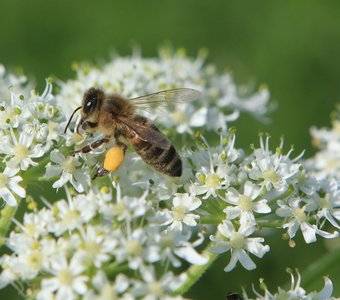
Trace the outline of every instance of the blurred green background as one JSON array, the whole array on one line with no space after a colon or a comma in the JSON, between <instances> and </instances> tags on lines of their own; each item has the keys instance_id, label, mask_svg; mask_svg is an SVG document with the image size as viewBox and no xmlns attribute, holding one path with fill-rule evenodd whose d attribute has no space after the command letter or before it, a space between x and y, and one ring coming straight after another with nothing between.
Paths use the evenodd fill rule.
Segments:
<instances>
[{"instance_id":1,"label":"blurred green background","mask_svg":"<svg viewBox=\"0 0 340 300\"><path fill-rule=\"evenodd\" d=\"M75 61L95 61L109 59L110 53L114 50L123 55L131 54L134 45L140 45L144 57L156 56L160 45L169 42L175 47L185 47L189 55L195 56L200 48L204 47L209 50L208 62L216 64L221 71L227 69L232 71L237 83L249 83L266 84L279 107L271 115L272 122L268 125L259 124L250 117L244 116L237 122L237 146L246 147L252 142L258 143L258 131L269 132L273 138L272 145L277 146L281 134L285 136L286 146L295 145L296 155L306 148L306 156L311 156L315 151L311 146L309 129L313 124L319 127L330 125L329 115L340 98L340 1L332 1L272 1L268 0L248 1L161 0L141 1L136 0L116 1L96 1L0 0L0 62L10 69L20 67L43 88L45 78L52 74L63 80L72 77L71 63ZM270 287L287 283L288 277L284 267L298 267L302 271L327 250L322 241L306 247L300 239L296 248L291 250L280 237L270 239L272 251L261 260L256 271L248 272L238 267L233 273L224 273L223 268L229 259L225 256L217 261L213 270L209 271L190 292L187 296L196 299L224 299L228 291L239 291L241 287L256 281L263 276ZM335 283L336 295L340 296L340 269L335 267L328 272ZM321 277L312 287L320 289L323 284ZM0 291L0 299L11 290Z\"/></svg>"}]
</instances>

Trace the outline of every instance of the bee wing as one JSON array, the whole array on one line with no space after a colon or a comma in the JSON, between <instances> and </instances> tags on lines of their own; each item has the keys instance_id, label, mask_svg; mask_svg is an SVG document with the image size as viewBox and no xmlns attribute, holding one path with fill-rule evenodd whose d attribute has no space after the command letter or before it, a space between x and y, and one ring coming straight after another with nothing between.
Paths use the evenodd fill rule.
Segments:
<instances>
[{"instance_id":1,"label":"bee wing","mask_svg":"<svg viewBox=\"0 0 340 300\"><path fill-rule=\"evenodd\" d=\"M169 149L171 145L171 142L159 131L151 127L141 123L136 122L124 117L118 117L118 120L132 131L142 140L151 143L151 144L163 149Z\"/></svg>"},{"instance_id":2,"label":"bee wing","mask_svg":"<svg viewBox=\"0 0 340 300\"><path fill-rule=\"evenodd\" d=\"M177 89L172 89L161 91L154 93L130 99L136 106L143 108L158 108L159 106L163 107L172 103L190 101L194 100L200 96L201 92L197 90L189 88L175 88Z\"/></svg>"}]
</instances>

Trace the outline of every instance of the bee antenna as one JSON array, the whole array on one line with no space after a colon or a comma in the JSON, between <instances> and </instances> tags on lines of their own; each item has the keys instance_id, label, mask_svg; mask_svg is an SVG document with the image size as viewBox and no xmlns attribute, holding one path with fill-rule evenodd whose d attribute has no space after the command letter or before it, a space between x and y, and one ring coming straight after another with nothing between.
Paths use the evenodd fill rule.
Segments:
<instances>
[{"instance_id":1,"label":"bee antenna","mask_svg":"<svg viewBox=\"0 0 340 300\"><path fill-rule=\"evenodd\" d=\"M66 132L70 124L75 113L80 109L81 109L81 105L80 107L76 108L70 117L68 122L65 128L64 133L65 135L66 133Z\"/></svg>"}]
</instances>

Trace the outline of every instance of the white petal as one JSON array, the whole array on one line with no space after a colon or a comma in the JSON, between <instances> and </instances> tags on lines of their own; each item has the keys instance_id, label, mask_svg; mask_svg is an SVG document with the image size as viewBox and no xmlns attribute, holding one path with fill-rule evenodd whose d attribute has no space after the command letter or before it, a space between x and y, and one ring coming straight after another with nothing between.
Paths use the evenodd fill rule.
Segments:
<instances>
[{"instance_id":1,"label":"white petal","mask_svg":"<svg viewBox=\"0 0 340 300\"><path fill-rule=\"evenodd\" d=\"M26 193L25 189L20 186L21 185L13 184L10 182L9 185L10 189L15 193L21 198L22 198L26 197Z\"/></svg>"},{"instance_id":2,"label":"white petal","mask_svg":"<svg viewBox=\"0 0 340 300\"><path fill-rule=\"evenodd\" d=\"M81 182L76 181L72 176L70 180L71 183L78 193L80 193L84 192L84 188Z\"/></svg>"},{"instance_id":3,"label":"white petal","mask_svg":"<svg viewBox=\"0 0 340 300\"><path fill-rule=\"evenodd\" d=\"M12 177L17 174L20 169L18 168L10 168L6 167L3 173L9 177Z\"/></svg>"},{"instance_id":4,"label":"white petal","mask_svg":"<svg viewBox=\"0 0 340 300\"><path fill-rule=\"evenodd\" d=\"M73 288L78 294L83 295L87 291L87 287L85 283L88 279L86 276L78 276L74 281L72 285Z\"/></svg>"},{"instance_id":5,"label":"white petal","mask_svg":"<svg viewBox=\"0 0 340 300\"><path fill-rule=\"evenodd\" d=\"M257 186L256 185L251 183L252 182L247 181L244 186L244 195L248 196L249 197L254 200L256 198L257 198L261 191L261 189Z\"/></svg>"},{"instance_id":6,"label":"white petal","mask_svg":"<svg viewBox=\"0 0 340 300\"><path fill-rule=\"evenodd\" d=\"M176 231L180 231L181 232L183 228L182 222L176 221L174 221L170 226L170 228L169 226L170 230Z\"/></svg>"},{"instance_id":7,"label":"white petal","mask_svg":"<svg viewBox=\"0 0 340 300\"><path fill-rule=\"evenodd\" d=\"M252 212L250 211L244 211L246 212L242 212L240 216L240 224L243 226L250 226L252 227L256 225L256 221L254 216ZM247 236L251 234L252 232L251 233L246 235Z\"/></svg>"},{"instance_id":8,"label":"white petal","mask_svg":"<svg viewBox=\"0 0 340 300\"><path fill-rule=\"evenodd\" d=\"M255 264L246 252L242 249L238 251L237 252L238 259L244 268L248 270L252 270L256 268L256 266Z\"/></svg>"},{"instance_id":9,"label":"white petal","mask_svg":"<svg viewBox=\"0 0 340 300\"><path fill-rule=\"evenodd\" d=\"M297 230L299 229L300 225L296 220L293 220L287 224L286 224L282 227L285 228L288 226L288 231L287 231L290 238L293 238L296 234Z\"/></svg>"},{"instance_id":10,"label":"white petal","mask_svg":"<svg viewBox=\"0 0 340 300\"><path fill-rule=\"evenodd\" d=\"M335 231L332 233L327 232L320 229L318 229L316 225L313 225L314 230L315 228L316 233L325 238L326 238L330 239L335 238L339 236L339 232L337 231Z\"/></svg>"},{"instance_id":11,"label":"white petal","mask_svg":"<svg viewBox=\"0 0 340 300\"><path fill-rule=\"evenodd\" d=\"M58 179L60 180L55 181L52 186L54 188L58 188L62 187L65 183L69 181L69 178L67 178L71 176L67 176L72 174L65 173Z\"/></svg>"},{"instance_id":12,"label":"white petal","mask_svg":"<svg viewBox=\"0 0 340 300\"><path fill-rule=\"evenodd\" d=\"M318 293L318 299L322 300L326 300L331 298L333 291L333 285L331 280L327 277L324 278L325 282L325 285L323 289Z\"/></svg>"},{"instance_id":13,"label":"white petal","mask_svg":"<svg viewBox=\"0 0 340 300\"><path fill-rule=\"evenodd\" d=\"M230 220L232 220L240 216L241 211L239 207L233 207L230 206L226 207L223 211L225 214L226 212L226 218Z\"/></svg>"},{"instance_id":14,"label":"white petal","mask_svg":"<svg viewBox=\"0 0 340 300\"><path fill-rule=\"evenodd\" d=\"M305 222L301 224L301 229L304 239L307 244L314 242L317 240L316 237L316 232L314 228L309 224Z\"/></svg>"},{"instance_id":15,"label":"white petal","mask_svg":"<svg viewBox=\"0 0 340 300\"><path fill-rule=\"evenodd\" d=\"M75 299L75 296L71 287L67 286L60 286L57 292L56 298L55 300Z\"/></svg>"},{"instance_id":16,"label":"white petal","mask_svg":"<svg viewBox=\"0 0 340 300\"><path fill-rule=\"evenodd\" d=\"M248 174L251 179L256 180L261 177L262 172L261 174L260 170L256 169L255 170L254 168L250 170L249 174Z\"/></svg>"},{"instance_id":17,"label":"white petal","mask_svg":"<svg viewBox=\"0 0 340 300\"><path fill-rule=\"evenodd\" d=\"M248 240L247 238L246 250L258 257L261 258L270 250L270 247L267 245L263 245L259 242L263 242L263 239L261 238L249 238Z\"/></svg>"},{"instance_id":18,"label":"white petal","mask_svg":"<svg viewBox=\"0 0 340 300\"><path fill-rule=\"evenodd\" d=\"M340 229L340 225L337 224L337 223L329 211L330 210L326 210L325 212L325 216L328 221L335 227L338 229Z\"/></svg>"},{"instance_id":19,"label":"white petal","mask_svg":"<svg viewBox=\"0 0 340 300\"><path fill-rule=\"evenodd\" d=\"M45 152L44 151L41 145L39 144L35 146L32 151L31 156L31 157L36 158L43 156Z\"/></svg>"},{"instance_id":20,"label":"white petal","mask_svg":"<svg viewBox=\"0 0 340 300\"><path fill-rule=\"evenodd\" d=\"M128 278L124 275L122 274L118 274L115 280L116 291L117 289L118 293L120 293L124 292L129 286L129 282Z\"/></svg>"},{"instance_id":21,"label":"white petal","mask_svg":"<svg viewBox=\"0 0 340 300\"><path fill-rule=\"evenodd\" d=\"M63 154L56 150L53 150L50 155L51 162L52 161L58 164L60 164L64 159L65 161L65 156Z\"/></svg>"},{"instance_id":22,"label":"white petal","mask_svg":"<svg viewBox=\"0 0 340 300\"><path fill-rule=\"evenodd\" d=\"M231 259L229 263L224 269L225 272L228 272L235 268L236 264L238 260L238 258L236 254L235 256L235 252L234 252L231 257Z\"/></svg>"},{"instance_id":23,"label":"white petal","mask_svg":"<svg viewBox=\"0 0 340 300\"><path fill-rule=\"evenodd\" d=\"M195 127L199 127L203 126L206 122L206 119L208 110L206 107L202 107L202 108L198 110L191 115L190 122L189 121L190 126Z\"/></svg>"},{"instance_id":24,"label":"white petal","mask_svg":"<svg viewBox=\"0 0 340 300\"><path fill-rule=\"evenodd\" d=\"M2 143L1 148L1 153L8 154L6 155L11 155L13 152L13 146L14 148L13 144L11 144L7 142L8 143Z\"/></svg>"},{"instance_id":25,"label":"white petal","mask_svg":"<svg viewBox=\"0 0 340 300\"><path fill-rule=\"evenodd\" d=\"M182 247L175 249L175 251L174 252L180 257L184 259L188 262L192 264L199 265L203 265L207 263L208 259L208 258L201 255L197 252L191 247Z\"/></svg>"},{"instance_id":26,"label":"white petal","mask_svg":"<svg viewBox=\"0 0 340 300\"><path fill-rule=\"evenodd\" d=\"M210 251L217 254L221 254L226 252L230 250L231 248L231 246L229 242L223 241L217 241L217 244L209 248L209 252ZM211 237L210 237L211 239L213 238Z\"/></svg>"},{"instance_id":27,"label":"white petal","mask_svg":"<svg viewBox=\"0 0 340 300\"><path fill-rule=\"evenodd\" d=\"M12 271L9 269L5 269L1 272L0 277L0 289L1 289L10 284L16 280L18 279L16 274Z\"/></svg>"},{"instance_id":28,"label":"white petal","mask_svg":"<svg viewBox=\"0 0 340 300\"><path fill-rule=\"evenodd\" d=\"M189 226L196 226L197 224L196 220L194 220L199 218L199 216L198 215L192 214L186 214L184 218L183 219L183 223L187 224Z\"/></svg>"},{"instance_id":29,"label":"white petal","mask_svg":"<svg viewBox=\"0 0 340 300\"><path fill-rule=\"evenodd\" d=\"M191 203L188 207L188 210L191 211L197 209L202 203L203 202L199 199L195 197L191 197Z\"/></svg>"},{"instance_id":30,"label":"white petal","mask_svg":"<svg viewBox=\"0 0 340 300\"><path fill-rule=\"evenodd\" d=\"M55 278L44 279L42 280L41 285L43 289L45 289L49 291L53 291L57 290L59 286L58 279L54 277Z\"/></svg>"},{"instance_id":31,"label":"white petal","mask_svg":"<svg viewBox=\"0 0 340 300\"><path fill-rule=\"evenodd\" d=\"M235 188L231 187L230 187L227 192L226 195L225 199L222 199L231 204L237 205L239 196L240 196L240 194Z\"/></svg>"},{"instance_id":32,"label":"white petal","mask_svg":"<svg viewBox=\"0 0 340 300\"><path fill-rule=\"evenodd\" d=\"M276 214L280 217L284 217L282 218L288 217L292 215L292 210L290 208L286 207L287 208L281 207L276 210Z\"/></svg>"},{"instance_id":33,"label":"white petal","mask_svg":"<svg viewBox=\"0 0 340 300\"><path fill-rule=\"evenodd\" d=\"M46 168L46 172L44 176L45 178L49 178L54 177L58 175L62 172L62 170L59 166L53 165L47 165Z\"/></svg>"},{"instance_id":34,"label":"white petal","mask_svg":"<svg viewBox=\"0 0 340 300\"><path fill-rule=\"evenodd\" d=\"M263 200L258 201L253 203L252 210L258 213L269 213L271 212L271 208L268 206L267 202L268 201L263 199Z\"/></svg>"},{"instance_id":35,"label":"white petal","mask_svg":"<svg viewBox=\"0 0 340 300\"><path fill-rule=\"evenodd\" d=\"M5 188L2 188L1 194L0 194L1 196L4 200L9 206L16 206L17 204L17 202L15 198L11 192L7 187L3 187Z\"/></svg>"},{"instance_id":36,"label":"white petal","mask_svg":"<svg viewBox=\"0 0 340 300\"><path fill-rule=\"evenodd\" d=\"M232 233L235 232L235 229L233 225L230 221L223 221L223 223L218 225L218 229L220 233L226 237L230 238Z\"/></svg>"},{"instance_id":37,"label":"white petal","mask_svg":"<svg viewBox=\"0 0 340 300\"><path fill-rule=\"evenodd\" d=\"M241 225L238 231L240 233L244 236L248 236L252 234L255 230L255 228L254 224L250 223L245 223L247 224L241 224Z\"/></svg>"}]
</instances>

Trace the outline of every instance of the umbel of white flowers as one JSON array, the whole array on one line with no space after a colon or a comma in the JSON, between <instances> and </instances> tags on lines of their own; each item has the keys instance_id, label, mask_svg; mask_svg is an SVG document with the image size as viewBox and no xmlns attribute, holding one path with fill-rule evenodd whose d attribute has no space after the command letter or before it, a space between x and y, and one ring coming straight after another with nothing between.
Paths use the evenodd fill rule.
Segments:
<instances>
[{"instance_id":1,"label":"umbel of white flowers","mask_svg":"<svg viewBox=\"0 0 340 300\"><path fill-rule=\"evenodd\" d=\"M322 142L322 150L313 158L304 161L302 154L292 159L292 150L283 153L283 141L272 151L268 137L261 136L259 146L253 146L250 154L236 147L236 133L229 126L243 111L262 121L272 108L268 90L264 88L254 91L236 86L230 74L219 74L213 66L204 64L204 57L188 58L180 51L175 53L163 48L158 58L148 59L135 55L128 57L116 57L104 66L78 65L76 79L58 83L61 89L57 95L52 94L52 84L47 80L45 91L40 95L33 91L24 77L16 77L0 68L0 167L0 198L5 202L0 223L1 242L10 250L1 257L0 288L13 284L21 293L36 299L136 299L182 299L183 294L211 264L218 254L227 253L225 271L230 272L239 264L249 271L257 267L253 257L262 259L270 249L261 228L269 228L268 234L280 234L284 229L291 243L299 230L307 244L315 242L318 236L325 238L337 238L340 225L339 163L332 168L326 168L327 160L339 162L339 151L332 151L332 156L327 154L328 149L340 148L338 121L333 122L333 129L322 129L330 134ZM100 134L80 136L70 131L63 133L67 118L80 103L84 91L92 86L101 88L110 93L120 93L128 98L176 87L186 87L201 90L202 96L196 101L177 103L166 113L162 110L143 112L150 120L154 121L175 145L183 160L183 175L177 179L161 176L144 163L135 152L128 152L123 165L114 175L92 181L90 177L103 160L106 149L105 144L94 151L74 156L70 154L98 138ZM327 278L324 292L308 294L321 300L332 295L331 281ZM27 211L20 220L13 214L20 201L27 201ZM286 295L308 295L292 278L292 286ZM278 299L277 294L270 294L266 289L265 296L257 295L257 299ZM36 186L42 186L38 199L33 191ZM16 226L12 231L8 229L12 220ZM314 128L313 135L318 139L318 131Z\"/></svg>"}]
</instances>

